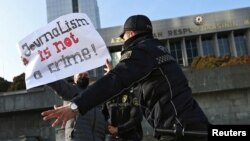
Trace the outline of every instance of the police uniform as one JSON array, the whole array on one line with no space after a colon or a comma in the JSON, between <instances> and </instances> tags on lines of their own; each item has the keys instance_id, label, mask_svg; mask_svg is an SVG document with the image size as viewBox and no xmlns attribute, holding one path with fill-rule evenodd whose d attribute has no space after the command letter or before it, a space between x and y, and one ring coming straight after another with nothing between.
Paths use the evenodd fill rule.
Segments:
<instances>
[{"instance_id":1,"label":"police uniform","mask_svg":"<svg viewBox=\"0 0 250 141\"><path fill-rule=\"evenodd\" d=\"M152 32L152 28L150 31L151 22L146 16L140 15L132 16L125 22L124 30L138 30L144 29L149 31L147 32L138 34L125 41L120 61L110 72L99 80L82 94L73 100L79 106L79 111L83 114L93 107L109 99L110 98L121 94L132 87L135 88L134 93L139 100L142 108L143 114L149 123L154 128L158 128L174 130L176 126L186 131L190 129L201 131L206 131L208 120L199 105L193 98L191 89L188 84L188 82L181 68L161 42L153 37ZM191 137L191 140L197 140L201 141L206 140L206 137ZM183 137L181 137L169 134L170 140L177 140ZM156 134L156 138L160 138L161 134ZM186 135L184 138L188 138Z\"/></svg>"},{"instance_id":2,"label":"police uniform","mask_svg":"<svg viewBox=\"0 0 250 141\"><path fill-rule=\"evenodd\" d=\"M118 96L109 101L104 104L103 111L104 116L108 123L107 124L118 128L118 133L116 136L108 135L108 141L141 141L142 139L143 134L141 125L142 117L142 113L140 108L138 98L134 97L133 93L128 92Z\"/></svg>"}]
</instances>

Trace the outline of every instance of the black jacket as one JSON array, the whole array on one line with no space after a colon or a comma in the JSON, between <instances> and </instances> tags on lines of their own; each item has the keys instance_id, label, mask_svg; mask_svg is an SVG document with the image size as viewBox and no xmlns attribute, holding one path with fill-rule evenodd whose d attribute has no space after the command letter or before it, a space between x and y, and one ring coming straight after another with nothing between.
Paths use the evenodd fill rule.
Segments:
<instances>
[{"instance_id":1,"label":"black jacket","mask_svg":"<svg viewBox=\"0 0 250 141\"><path fill-rule=\"evenodd\" d=\"M153 38L152 34L139 34L131 38L124 43L124 50L122 53L121 59L114 69L112 70L106 75L73 100L79 107L80 113L85 114L90 109L95 106L110 99L115 96L121 94L126 90L132 87L135 87L135 93L140 100L140 104L142 108L145 117L153 128L172 128L173 124L178 124L184 127L184 126L194 124L207 124L208 121L205 115L197 103L192 96L192 92L188 84L188 82L182 70L172 56L170 56L166 48L161 44L159 40Z\"/></svg>"},{"instance_id":2,"label":"black jacket","mask_svg":"<svg viewBox=\"0 0 250 141\"><path fill-rule=\"evenodd\" d=\"M118 128L118 137L123 139L130 140L141 140L143 136L143 133L141 123L143 116L140 108L138 99L132 94L133 93L128 92L114 98L103 105L103 113L108 124Z\"/></svg>"}]
</instances>

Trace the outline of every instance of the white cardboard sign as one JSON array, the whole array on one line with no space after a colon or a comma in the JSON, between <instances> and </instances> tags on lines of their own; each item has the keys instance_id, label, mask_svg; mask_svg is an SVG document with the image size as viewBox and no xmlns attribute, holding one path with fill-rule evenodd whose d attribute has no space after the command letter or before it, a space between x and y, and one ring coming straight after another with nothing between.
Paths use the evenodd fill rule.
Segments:
<instances>
[{"instance_id":1,"label":"white cardboard sign","mask_svg":"<svg viewBox=\"0 0 250 141\"><path fill-rule=\"evenodd\" d=\"M37 30L26 37L18 43L17 47L22 57L26 58L29 62L26 67L25 74L26 88L28 89L55 81L61 79L71 76L75 74L97 68L105 64L106 59L111 59L109 52L106 46L104 41L94 27L87 15L82 13L73 13L63 16L62 16L46 25L46 26Z\"/></svg>"}]
</instances>

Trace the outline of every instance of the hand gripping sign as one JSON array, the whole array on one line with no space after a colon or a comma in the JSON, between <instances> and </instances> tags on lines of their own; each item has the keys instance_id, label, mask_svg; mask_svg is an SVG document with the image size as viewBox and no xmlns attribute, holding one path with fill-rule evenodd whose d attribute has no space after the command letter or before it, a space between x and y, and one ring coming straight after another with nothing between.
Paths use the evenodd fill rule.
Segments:
<instances>
[{"instance_id":1,"label":"hand gripping sign","mask_svg":"<svg viewBox=\"0 0 250 141\"><path fill-rule=\"evenodd\" d=\"M51 22L44 27L37 30L26 37L18 43L17 47L22 57L26 58L29 62L26 66L25 74L26 88L28 89L55 81L61 79L74 75L74 74L90 70L101 66L105 64L105 59L111 59L109 52L103 40L99 34L95 29L93 25L87 15L82 13L73 13L61 17Z\"/></svg>"}]
</instances>

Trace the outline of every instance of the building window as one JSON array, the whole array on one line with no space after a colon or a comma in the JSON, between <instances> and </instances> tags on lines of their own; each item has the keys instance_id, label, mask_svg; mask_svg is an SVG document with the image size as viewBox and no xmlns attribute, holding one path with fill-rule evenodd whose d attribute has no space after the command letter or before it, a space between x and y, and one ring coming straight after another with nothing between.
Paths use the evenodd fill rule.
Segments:
<instances>
[{"instance_id":1,"label":"building window","mask_svg":"<svg viewBox=\"0 0 250 141\"><path fill-rule=\"evenodd\" d=\"M210 55L214 55L213 41L211 35L210 37L208 36L206 37L202 37L202 41L203 55L206 56Z\"/></svg>"},{"instance_id":2,"label":"building window","mask_svg":"<svg viewBox=\"0 0 250 141\"><path fill-rule=\"evenodd\" d=\"M236 33L234 36L236 50L237 52L237 56L242 56L247 55L246 39L246 36L243 34L245 33Z\"/></svg>"},{"instance_id":3,"label":"building window","mask_svg":"<svg viewBox=\"0 0 250 141\"><path fill-rule=\"evenodd\" d=\"M198 56L197 44L196 39L187 39L185 42L187 54L188 63L190 66L192 62L194 57Z\"/></svg>"},{"instance_id":4,"label":"building window","mask_svg":"<svg viewBox=\"0 0 250 141\"><path fill-rule=\"evenodd\" d=\"M177 63L183 66L183 60L181 46L181 41L169 41L170 48L170 52L172 56L176 59Z\"/></svg>"},{"instance_id":5,"label":"building window","mask_svg":"<svg viewBox=\"0 0 250 141\"><path fill-rule=\"evenodd\" d=\"M220 56L231 55L229 45L229 40L227 35L221 35L219 36L218 37L218 43L220 54Z\"/></svg>"}]
</instances>

